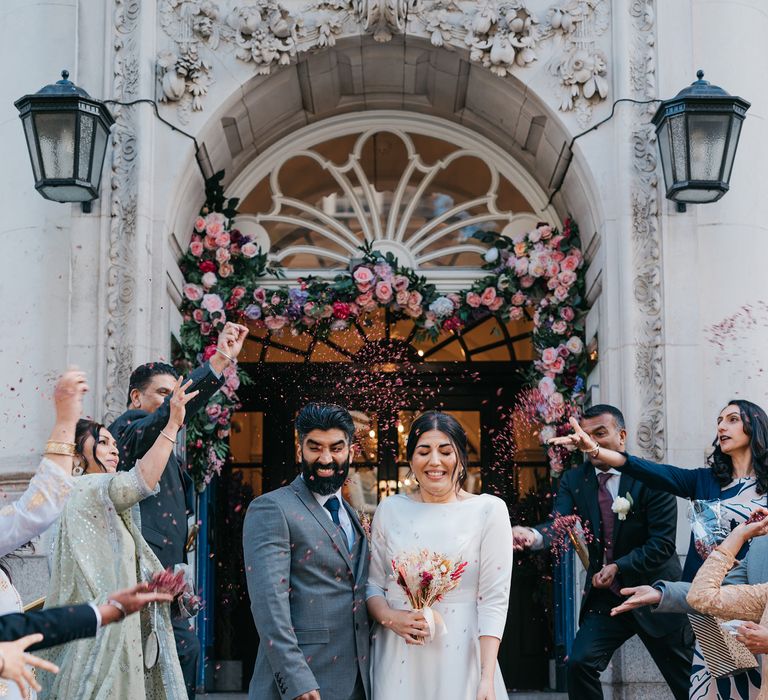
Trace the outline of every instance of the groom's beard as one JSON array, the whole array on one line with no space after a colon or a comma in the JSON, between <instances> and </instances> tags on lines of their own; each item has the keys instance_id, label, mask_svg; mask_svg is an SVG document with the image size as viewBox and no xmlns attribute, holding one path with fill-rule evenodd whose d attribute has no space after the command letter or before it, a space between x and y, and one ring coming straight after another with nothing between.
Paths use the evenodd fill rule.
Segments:
<instances>
[{"instance_id":1,"label":"groom's beard","mask_svg":"<svg viewBox=\"0 0 768 700\"><path fill-rule=\"evenodd\" d=\"M316 462L312 464L308 463L302 455L302 474L305 482L310 490L319 495L324 496L330 495L338 491L347 479L350 465L350 456L342 464L332 463L335 473L329 477L321 477L316 474L317 468L329 468L330 465L321 465Z\"/></svg>"}]
</instances>

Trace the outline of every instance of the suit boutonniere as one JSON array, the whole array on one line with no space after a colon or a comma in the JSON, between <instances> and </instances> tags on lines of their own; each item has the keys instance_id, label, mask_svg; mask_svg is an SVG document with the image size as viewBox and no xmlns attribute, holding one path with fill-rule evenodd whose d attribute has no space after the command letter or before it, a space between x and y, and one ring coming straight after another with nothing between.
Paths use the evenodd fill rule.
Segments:
<instances>
[{"instance_id":1,"label":"suit boutonniere","mask_svg":"<svg viewBox=\"0 0 768 700\"><path fill-rule=\"evenodd\" d=\"M622 521L626 520L628 514L630 513L633 506L633 500L630 493L628 491L625 497L618 496L613 500L612 507L612 511L618 515L618 519Z\"/></svg>"},{"instance_id":2,"label":"suit boutonniere","mask_svg":"<svg viewBox=\"0 0 768 700\"><path fill-rule=\"evenodd\" d=\"M371 541L372 515L360 509L359 508L356 512L362 529L367 540L370 546Z\"/></svg>"}]
</instances>

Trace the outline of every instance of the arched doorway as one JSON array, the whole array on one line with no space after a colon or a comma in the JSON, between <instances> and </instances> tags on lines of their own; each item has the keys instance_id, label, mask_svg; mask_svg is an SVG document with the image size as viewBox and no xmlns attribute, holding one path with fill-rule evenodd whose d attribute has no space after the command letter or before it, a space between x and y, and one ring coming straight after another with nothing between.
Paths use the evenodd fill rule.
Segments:
<instances>
[{"instance_id":1,"label":"arched doorway","mask_svg":"<svg viewBox=\"0 0 768 700\"><path fill-rule=\"evenodd\" d=\"M231 585L243 590L236 551L226 545L239 540L234 513L241 513L251 498L288 482L297 474L296 441L292 424L296 413L306 401L332 399L348 406L360 427L360 447L346 495L355 507L371 513L382 498L411 487L403 447L410 423L420 411L436 408L452 412L465 427L471 447L469 488L501 495L511 506L548 489L548 463L530 427L514 423L513 406L523 383L521 371L533 361L530 317L502 323L491 315L467 326L460 335L446 330L430 338L419 333L416 323L381 310L323 337L255 324L240 366L248 371L253 383L238 392L243 406L234 417L231 439L232 460L218 489L212 551L216 555L218 603L212 615L219 630L212 636L241 650L246 679L256 649L244 595L232 594ZM393 254L445 291L480 277L486 246L471 238L476 230L520 233L535 227L544 196L522 169L475 134L433 118L369 113L330 120L281 143L238 177L230 190L243 198L235 225L281 265L286 278L295 282L310 276L332 278L361 255L361 246ZM501 656L507 682L513 687L538 688L547 686L551 621L547 618L549 584L540 585L540 569L516 570L517 585Z\"/></svg>"}]
</instances>

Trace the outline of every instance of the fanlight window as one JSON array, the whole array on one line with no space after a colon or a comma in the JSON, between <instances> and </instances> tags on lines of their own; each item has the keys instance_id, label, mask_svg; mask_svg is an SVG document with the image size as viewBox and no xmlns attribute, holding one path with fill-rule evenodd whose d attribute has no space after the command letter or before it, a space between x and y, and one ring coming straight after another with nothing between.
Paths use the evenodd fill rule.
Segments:
<instances>
[{"instance_id":1,"label":"fanlight window","mask_svg":"<svg viewBox=\"0 0 768 700\"><path fill-rule=\"evenodd\" d=\"M457 278L461 271L479 273L486 247L470 235L477 230L497 230L510 234L531 229L538 219L528 202L507 178L481 154L438 138L396 130L368 130L337 137L290 154L253 188L241 204L237 227L255 239L285 269L289 279L308 274L328 274L349 267L350 261L360 257L360 245L369 244L381 252L392 252L402 264L428 274L437 283L442 279Z\"/></svg>"}]
</instances>

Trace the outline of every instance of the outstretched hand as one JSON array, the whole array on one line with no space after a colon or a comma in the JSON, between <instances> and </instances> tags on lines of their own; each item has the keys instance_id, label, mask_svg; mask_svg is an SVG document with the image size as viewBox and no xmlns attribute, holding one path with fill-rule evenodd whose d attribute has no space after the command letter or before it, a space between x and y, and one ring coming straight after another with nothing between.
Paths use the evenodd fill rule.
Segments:
<instances>
[{"instance_id":1,"label":"outstretched hand","mask_svg":"<svg viewBox=\"0 0 768 700\"><path fill-rule=\"evenodd\" d=\"M139 611L151 603L156 602L169 602L173 599L170 594L159 592L151 592L148 582L141 582L135 586L112 593L108 598L120 604L122 610L109 604L100 605L99 610L102 617L102 624L109 624L120 620L124 617Z\"/></svg>"},{"instance_id":2,"label":"outstretched hand","mask_svg":"<svg viewBox=\"0 0 768 700\"><path fill-rule=\"evenodd\" d=\"M184 378L178 377L175 383L169 400L170 408L168 426L178 429L183 425L186 413L186 404L199 394L199 390L189 392L187 391L192 384L192 380L189 380L182 384Z\"/></svg>"},{"instance_id":3,"label":"outstretched hand","mask_svg":"<svg viewBox=\"0 0 768 700\"><path fill-rule=\"evenodd\" d=\"M33 666L52 673L58 673L58 667L50 662L25 652L28 647L43 640L43 635L38 633L23 637L12 642L6 642L0 643L0 662L2 666L0 670L0 677L13 682L18 686L22 697L28 697L28 690L30 686L34 691L38 692L42 689L37 681L34 674L27 666Z\"/></svg>"},{"instance_id":4,"label":"outstretched hand","mask_svg":"<svg viewBox=\"0 0 768 700\"><path fill-rule=\"evenodd\" d=\"M594 450L598 446L597 442L586 433L575 418L571 417L569 422L573 430L572 434L551 438L548 442L548 444L579 450L583 452L589 452Z\"/></svg>"},{"instance_id":5,"label":"outstretched hand","mask_svg":"<svg viewBox=\"0 0 768 700\"><path fill-rule=\"evenodd\" d=\"M82 413L83 398L88 389L86 374L75 367L72 367L61 375L56 384L54 391L54 400L57 422L74 426Z\"/></svg>"},{"instance_id":6,"label":"outstretched hand","mask_svg":"<svg viewBox=\"0 0 768 700\"><path fill-rule=\"evenodd\" d=\"M611 616L615 616L635 609L650 605L657 605L661 602L662 596L661 591L649 585L643 585L635 587L622 588L620 592L623 596L630 596L620 604L611 610Z\"/></svg>"}]
</instances>

